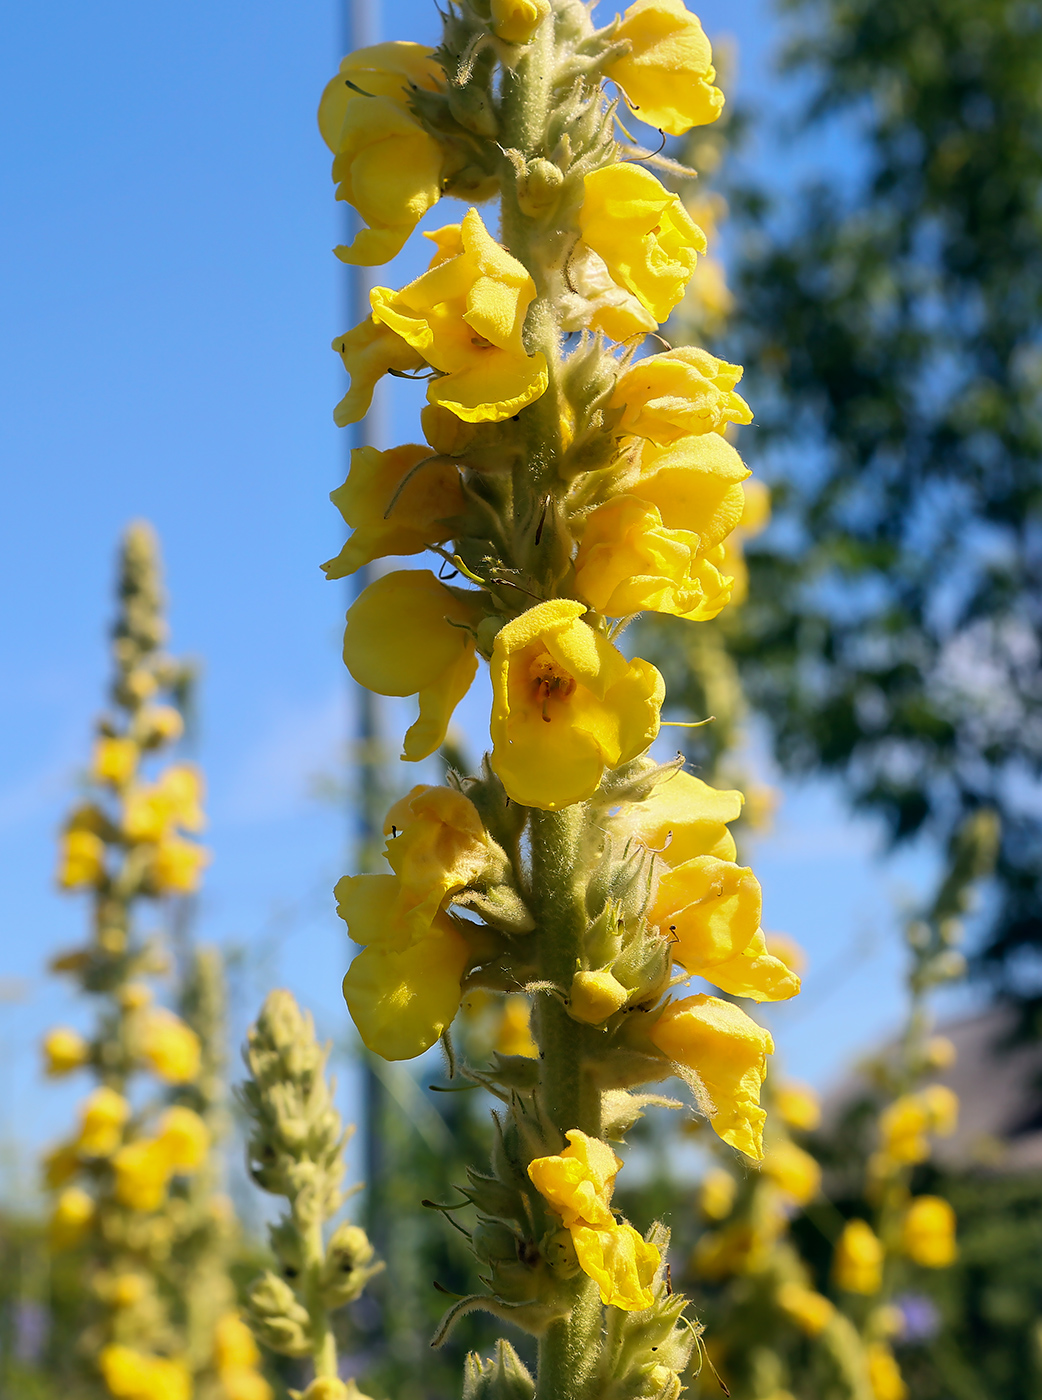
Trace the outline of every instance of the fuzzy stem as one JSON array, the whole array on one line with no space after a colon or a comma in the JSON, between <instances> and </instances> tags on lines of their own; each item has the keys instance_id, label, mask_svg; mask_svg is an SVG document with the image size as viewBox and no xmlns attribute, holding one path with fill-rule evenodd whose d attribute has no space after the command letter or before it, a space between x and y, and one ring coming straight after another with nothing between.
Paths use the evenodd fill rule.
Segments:
<instances>
[{"instance_id":1,"label":"fuzzy stem","mask_svg":"<svg viewBox=\"0 0 1042 1400\"><path fill-rule=\"evenodd\" d=\"M304 1270L306 1281L303 1300L309 1313L313 1343L312 1352L316 1378L337 1376L337 1355L335 1338L321 1290L321 1277L325 1255L321 1217L317 1212L301 1235L304 1257Z\"/></svg>"}]
</instances>

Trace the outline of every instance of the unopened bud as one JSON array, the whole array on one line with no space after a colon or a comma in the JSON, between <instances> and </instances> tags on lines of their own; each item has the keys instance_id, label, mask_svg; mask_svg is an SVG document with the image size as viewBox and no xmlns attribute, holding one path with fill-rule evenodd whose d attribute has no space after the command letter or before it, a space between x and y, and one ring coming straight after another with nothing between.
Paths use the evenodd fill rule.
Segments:
<instances>
[{"instance_id":1,"label":"unopened bud","mask_svg":"<svg viewBox=\"0 0 1042 1400\"><path fill-rule=\"evenodd\" d=\"M538 218L547 213L556 205L564 179L562 172L557 165L543 158L537 158L527 163L524 173L518 178L517 193L518 203L522 212L530 217Z\"/></svg>"},{"instance_id":2,"label":"unopened bud","mask_svg":"<svg viewBox=\"0 0 1042 1400\"><path fill-rule=\"evenodd\" d=\"M532 1400L535 1394L535 1382L509 1342L501 1340L497 1343L494 1357L484 1362L475 1351L466 1357L463 1393L463 1400Z\"/></svg>"},{"instance_id":3,"label":"unopened bud","mask_svg":"<svg viewBox=\"0 0 1042 1400\"><path fill-rule=\"evenodd\" d=\"M373 1248L364 1230L357 1226L344 1223L336 1230L329 1242L321 1279L324 1301L330 1310L357 1299L368 1281L381 1266L372 1267Z\"/></svg>"},{"instance_id":4,"label":"unopened bud","mask_svg":"<svg viewBox=\"0 0 1042 1400\"><path fill-rule=\"evenodd\" d=\"M251 1323L258 1339L271 1349L288 1356L305 1356L311 1352L310 1323L308 1313L298 1301L290 1285L271 1272L266 1272L251 1284L247 1299Z\"/></svg>"}]
</instances>

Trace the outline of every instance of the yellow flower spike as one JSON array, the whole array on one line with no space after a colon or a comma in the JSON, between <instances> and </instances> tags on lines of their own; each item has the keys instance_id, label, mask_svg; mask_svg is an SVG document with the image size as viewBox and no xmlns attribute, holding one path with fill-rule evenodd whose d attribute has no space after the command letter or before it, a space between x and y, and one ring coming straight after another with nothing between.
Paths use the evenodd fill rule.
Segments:
<instances>
[{"instance_id":1,"label":"yellow flower spike","mask_svg":"<svg viewBox=\"0 0 1042 1400\"><path fill-rule=\"evenodd\" d=\"M106 845L97 833L84 829L71 829L62 834L60 846L60 855L57 882L62 889L70 890L89 886L96 887L104 880Z\"/></svg>"},{"instance_id":2,"label":"yellow flower spike","mask_svg":"<svg viewBox=\"0 0 1042 1400\"><path fill-rule=\"evenodd\" d=\"M957 1095L947 1086L935 1084L924 1088L919 1096L927 1115L929 1130L939 1136L950 1136L956 1129L958 1123L959 1101Z\"/></svg>"},{"instance_id":3,"label":"yellow flower spike","mask_svg":"<svg viewBox=\"0 0 1042 1400\"><path fill-rule=\"evenodd\" d=\"M761 1169L768 1178L797 1205L806 1205L817 1195L821 1184L821 1169L816 1159L788 1139L782 1139L767 1147Z\"/></svg>"},{"instance_id":4,"label":"yellow flower spike","mask_svg":"<svg viewBox=\"0 0 1042 1400\"><path fill-rule=\"evenodd\" d=\"M334 409L334 421L340 428L363 419L371 406L375 386L383 376L392 370L402 374L424 368L424 359L410 345L386 325L378 325L371 316L332 342L332 347L339 355L351 381L348 391Z\"/></svg>"},{"instance_id":5,"label":"yellow flower spike","mask_svg":"<svg viewBox=\"0 0 1042 1400\"><path fill-rule=\"evenodd\" d=\"M51 1248L56 1251L72 1250L81 1242L89 1231L96 1213L96 1206L93 1198L81 1188L71 1187L63 1190L57 1199L48 1227L48 1237Z\"/></svg>"},{"instance_id":6,"label":"yellow flower spike","mask_svg":"<svg viewBox=\"0 0 1042 1400\"><path fill-rule=\"evenodd\" d=\"M793 1081L787 1081L774 1090L773 1106L786 1124L791 1128L802 1131L812 1131L819 1126L821 1119L820 1103L817 1095L809 1086Z\"/></svg>"},{"instance_id":7,"label":"yellow flower spike","mask_svg":"<svg viewBox=\"0 0 1042 1400\"><path fill-rule=\"evenodd\" d=\"M433 456L428 446L411 444L383 452L371 447L353 449L348 479L329 496L353 532L339 554L322 566L328 580L346 577L373 560L391 555L408 555L422 552L429 544L442 543L452 537L451 519L463 512L464 502L458 469L446 459Z\"/></svg>"},{"instance_id":8,"label":"yellow flower spike","mask_svg":"<svg viewBox=\"0 0 1042 1400\"><path fill-rule=\"evenodd\" d=\"M512 800L526 806L552 811L589 798L598 786L605 767L616 767L643 752L657 735L664 685L656 668L639 659L629 662L599 633L582 621L585 605L567 598L540 603L504 626L496 636L490 668L494 696L491 727L493 741L492 766Z\"/></svg>"},{"instance_id":9,"label":"yellow flower spike","mask_svg":"<svg viewBox=\"0 0 1042 1400\"><path fill-rule=\"evenodd\" d=\"M123 1127L130 1115L130 1107L125 1098L106 1085L93 1090L80 1109L80 1124L75 1146L79 1153L85 1156L102 1157L110 1156L116 1149L121 1141Z\"/></svg>"},{"instance_id":10,"label":"yellow flower spike","mask_svg":"<svg viewBox=\"0 0 1042 1400\"><path fill-rule=\"evenodd\" d=\"M827 1297L798 1283L790 1281L782 1284L778 1290L777 1299L781 1308L806 1335L813 1338L819 1335L835 1315L835 1306Z\"/></svg>"},{"instance_id":11,"label":"yellow flower spike","mask_svg":"<svg viewBox=\"0 0 1042 1400\"><path fill-rule=\"evenodd\" d=\"M692 127L716 121L724 105L724 95L714 84L716 73L712 61L712 49L698 18L689 12L681 0L637 0L626 11L613 37L630 41L630 52L608 64L605 74L621 88L631 110L641 120L671 135L682 135Z\"/></svg>"},{"instance_id":12,"label":"yellow flower spike","mask_svg":"<svg viewBox=\"0 0 1042 1400\"><path fill-rule=\"evenodd\" d=\"M82 1067L90 1059L90 1046L83 1036L71 1028L59 1027L48 1032L43 1042L43 1050L45 1062L45 1073L50 1077L60 1077Z\"/></svg>"},{"instance_id":13,"label":"yellow flower spike","mask_svg":"<svg viewBox=\"0 0 1042 1400\"><path fill-rule=\"evenodd\" d=\"M141 1054L156 1074L167 1083L189 1083L197 1077L200 1069L201 1051L199 1038L193 1030L178 1017L164 1008L156 1008L146 1013L140 1032L140 1044Z\"/></svg>"},{"instance_id":14,"label":"yellow flower spike","mask_svg":"<svg viewBox=\"0 0 1042 1400\"><path fill-rule=\"evenodd\" d=\"M759 1104L760 1088L766 1075L766 1057L775 1049L771 1035L733 1004L704 994L669 1003L649 1032L651 1041L662 1053L697 1076L705 1100L704 1107L713 1131L724 1141L757 1160L763 1157L762 1132L766 1116Z\"/></svg>"},{"instance_id":15,"label":"yellow flower spike","mask_svg":"<svg viewBox=\"0 0 1042 1400\"><path fill-rule=\"evenodd\" d=\"M402 758L419 762L443 743L453 711L469 688L477 668L475 644L469 629L477 624L479 600L467 601L440 583L429 570L389 572L368 586L348 611L343 653L348 670L358 683L379 694L401 696L418 695L420 716L405 735Z\"/></svg>"},{"instance_id":16,"label":"yellow flower spike","mask_svg":"<svg viewBox=\"0 0 1042 1400\"><path fill-rule=\"evenodd\" d=\"M154 851L149 869L152 885L157 893L186 895L196 892L200 887L203 869L209 864L211 858L208 850L192 842L171 836L160 840Z\"/></svg>"},{"instance_id":17,"label":"yellow flower spike","mask_svg":"<svg viewBox=\"0 0 1042 1400\"><path fill-rule=\"evenodd\" d=\"M885 1248L866 1221L854 1218L846 1223L836 1248L833 1260L833 1272L837 1287L844 1291L870 1296L878 1292L882 1285L882 1272Z\"/></svg>"},{"instance_id":18,"label":"yellow flower spike","mask_svg":"<svg viewBox=\"0 0 1042 1400\"><path fill-rule=\"evenodd\" d=\"M531 1005L526 995L519 993L507 995L504 1001L500 1026L495 1045L496 1050L503 1055L537 1059L538 1048L531 1032Z\"/></svg>"},{"instance_id":19,"label":"yellow flower spike","mask_svg":"<svg viewBox=\"0 0 1042 1400\"><path fill-rule=\"evenodd\" d=\"M727 861L736 860L736 845L726 825L741 816L743 797L737 790L717 790L692 774L679 770L657 785L645 801L626 805L615 821L615 827L625 836L632 835L660 857L667 866L674 867L698 856L709 855Z\"/></svg>"},{"instance_id":20,"label":"yellow flower spike","mask_svg":"<svg viewBox=\"0 0 1042 1400\"><path fill-rule=\"evenodd\" d=\"M370 295L374 321L389 328L443 374L429 383L426 397L469 422L497 422L512 416L544 393L549 379L543 354L527 355L521 335L526 313L535 295L535 285L527 270L490 237L477 211L471 208L461 224L461 252L440 262L399 292L377 286Z\"/></svg>"},{"instance_id":21,"label":"yellow flower spike","mask_svg":"<svg viewBox=\"0 0 1042 1400\"><path fill-rule=\"evenodd\" d=\"M954 1263L958 1253L956 1242L956 1220L955 1213L949 1202L937 1196L926 1195L913 1198L902 1222L901 1244L903 1251L918 1265L931 1268L944 1268Z\"/></svg>"},{"instance_id":22,"label":"yellow flower spike","mask_svg":"<svg viewBox=\"0 0 1042 1400\"><path fill-rule=\"evenodd\" d=\"M384 825L384 833L392 837L385 849L386 859L400 880L401 895L396 906L402 915L421 908L431 916L447 897L474 882L488 864L490 856L489 839L477 810L467 796L451 788L418 785L389 809Z\"/></svg>"},{"instance_id":23,"label":"yellow flower spike","mask_svg":"<svg viewBox=\"0 0 1042 1400\"><path fill-rule=\"evenodd\" d=\"M539 26L549 15L551 7L547 0L491 0L491 28L498 38L512 44L523 45L530 42Z\"/></svg>"},{"instance_id":24,"label":"yellow flower spike","mask_svg":"<svg viewBox=\"0 0 1042 1400\"><path fill-rule=\"evenodd\" d=\"M762 898L759 883L750 869L712 856L698 856L663 872L648 911L649 920L674 938L672 958L689 972L703 975L743 953L759 930Z\"/></svg>"},{"instance_id":25,"label":"yellow flower spike","mask_svg":"<svg viewBox=\"0 0 1042 1400\"><path fill-rule=\"evenodd\" d=\"M889 1346L884 1342L870 1342L867 1348L867 1355L869 1378L874 1400L907 1400L909 1392L902 1376L897 1362Z\"/></svg>"},{"instance_id":26,"label":"yellow flower spike","mask_svg":"<svg viewBox=\"0 0 1042 1400\"><path fill-rule=\"evenodd\" d=\"M584 1225L574 1226L570 1232L581 1269L600 1286L601 1303L629 1311L637 1311L650 1308L654 1300L651 1284L662 1259L657 1247L646 1242L629 1222L618 1222L607 1228L595 1228Z\"/></svg>"},{"instance_id":27,"label":"yellow flower spike","mask_svg":"<svg viewBox=\"0 0 1042 1400\"><path fill-rule=\"evenodd\" d=\"M614 1225L614 1217L609 1207L616 1175L623 1165L609 1145L575 1128L566 1133L568 1146L559 1154L533 1159L528 1166L528 1174L536 1188L568 1227L578 1223L596 1227Z\"/></svg>"},{"instance_id":28,"label":"yellow flower spike","mask_svg":"<svg viewBox=\"0 0 1042 1400\"><path fill-rule=\"evenodd\" d=\"M634 362L619 375L611 404L622 410L620 429L663 446L694 434L722 431L727 423L751 423L753 415L747 404L734 390L743 373L742 368L727 363L696 347L682 347Z\"/></svg>"},{"instance_id":29,"label":"yellow flower spike","mask_svg":"<svg viewBox=\"0 0 1042 1400\"><path fill-rule=\"evenodd\" d=\"M583 241L600 256L617 282L636 297L657 323L663 323L683 297L700 255L706 252L706 236L691 218L677 194L667 191L649 171L631 163L617 163L592 172L584 179L584 198L578 219Z\"/></svg>"},{"instance_id":30,"label":"yellow flower spike","mask_svg":"<svg viewBox=\"0 0 1042 1400\"><path fill-rule=\"evenodd\" d=\"M95 742L91 766L91 776L95 781L108 783L116 787L122 786L133 776L139 756L138 746L133 739L122 737L102 736Z\"/></svg>"},{"instance_id":31,"label":"yellow flower spike","mask_svg":"<svg viewBox=\"0 0 1042 1400\"><path fill-rule=\"evenodd\" d=\"M710 1220L718 1221L726 1218L732 1211L737 1194L737 1181L731 1173L721 1168L712 1168L707 1171L700 1184L698 1200L699 1208L703 1216Z\"/></svg>"},{"instance_id":32,"label":"yellow flower spike","mask_svg":"<svg viewBox=\"0 0 1042 1400\"><path fill-rule=\"evenodd\" d=\"M702 975L727 994L746 998L759 1002L773 1002L790 999L800 991L801 981L796 972L781 958L770 952L762 930L758 930L748 945L734 957L712 966Z\"/></svg>"},{"instance_id":33,"label":"yellow flower spike","mask_svg":"<svg viewBox=\"0 0 1042 1400\"><path fill-rule=\"evenodd\" d=\"M210 1145L210 1134L202 1118L192 1110L181 1106L175 1106L166 1110L159 1122L157 1138L173 1171L190 1173L198 1169L204 1161Z\"/></svg>"},{"instance_id":34,"label":"yellow flower spike","mask_svg":"<svg viewBox=\"0 0 1042 1400\"><path fill-rule=\"evenodd\" d=\"M594 971L579 971L574 975L568 995L568 1013L572 1018L588 1024L599 1025L621 1009L629 999L630 993L614 976L610 970L606 968Z\"/></svg>"},{"instance_id":35,"label":"yellow flower spike","mask_svg":"<svg viewBox=\"0 0 1042 1400\"><path fill-rule=\"evenodd\" d=\"M366 1047L388 1060L413 1059L434 1044L456 1015L461 998L461 979L469 958L468 945L449 916L438 912L424 933L400 948L374 939L353 961L343 980L343 992L350 1013Z\"/></svg>"},{"instance_id":36,"label":"yellow flower spike","mask_svg":"<svg viewBox=\"0 0 1042 1400\"><path fill-rule=\"evenodd\" d=\"M730 595L730 581L710 562L699 555L700 537L687 531L666 529L656 506L629 495L616 496L595 509L586 519L575 566L575 588L597 612L617 618L648 610L699 620L710 620L726 605Z\"/></svg>"},{"instance_id":37,"label":"yellow flower spike","mask_svg":"<svg viewBox=\"0 0 1042 1400\"><path fill-rule=\"evenodd\" d=\"M102 1348L98 1355L98 1366L110 1394L117 1400L191 1400L191 1377L187 1366L181 1361L151 1355L123 1345L109 1344Z\"/></svg>"},{"instance_id":38,"label":"yellow flower spike","mask_svg":"<svg viewBox=\"0 0 1042 1400\"><path fill-rule=\"evenodd\" d=\"M663 447L645 440L641 457L639 478L627 486L628 493L651 503L659 509L664 525L670 529L687 530L698 535L703 549L719 544L740 524L747 505L747 497L742 484L749 476L749 470L733 446L715 431L680 438Z\"/></svg>"},{"instance_id":39,"label":"yellow flower spike","mask_svg":"<svg viewBox=\"0 0 1042 1400\"><path fill-rule=\"evenodd\" d=\"M140 1139L120 1147L112 1157L112 1165L115 1176L115 1197L118 1202L129 1209L140 1212L153 1212L159 1209L166 1197L166 1189L172 1170L167 1150L161 1142L155 1139Z\"/></svg>"}]
</instances>

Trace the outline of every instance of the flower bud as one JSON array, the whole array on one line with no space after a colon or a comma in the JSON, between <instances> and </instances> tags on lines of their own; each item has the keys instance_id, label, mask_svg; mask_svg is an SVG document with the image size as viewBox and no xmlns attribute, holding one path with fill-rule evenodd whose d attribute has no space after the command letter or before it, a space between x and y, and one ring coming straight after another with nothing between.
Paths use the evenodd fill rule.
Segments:
<instances>
[{"instance_id":1,"label":"flower bud","mask_svg":"<svg viewBox=\"0 0 1042 1400\"><path fill-rule=\"evenodd\" d=\"M494 1357L484 1362L475 1351L467 1355L465 1366L463 1400L533 1400L535 1393L534 1381L509 1341L501 1339L497 1342Z\"/></svg>"},{"instance_id":2,"label":"flower bud","mask_svg":"<svg viewBox=\"0 0 1042 1400\"><path fill-rule=\"evenodd\" d=\"M564 179L562 171L552 162L540 157L528 162L524 172L518 179L517 192L518 203L522 212L530 217L539 218L546 214L556 205Z\"/></svg>"},{"instance_id":3,"label":"flower bud","mask_svg":"<svg viewBox=\"0 0 1042 1400\"><path fill-rule=\"evenodd\" d=\"M381 1266L372 1267L373 1248L364 1230L357 1226L343 1223L334 1233L329 1242L322 1274L323 1299L327 1307L332 1309L353 1301L360 1295L367 1282Z\"/></svg>"},{"instance_id":4,"label":"flower bud","mask_svg":"<svg viewBox=\"0 0 1042 1400\"><path fill-rule=\"evenodd\" d=\"M250 1287L247 1299L251 1323L258 1339L271 1349L288 1356L307 1356L311 1350L310 1322L307 1311L298 1301L290 1285L269 1271L260 1276Z\"/></svg>"}]
</instances>

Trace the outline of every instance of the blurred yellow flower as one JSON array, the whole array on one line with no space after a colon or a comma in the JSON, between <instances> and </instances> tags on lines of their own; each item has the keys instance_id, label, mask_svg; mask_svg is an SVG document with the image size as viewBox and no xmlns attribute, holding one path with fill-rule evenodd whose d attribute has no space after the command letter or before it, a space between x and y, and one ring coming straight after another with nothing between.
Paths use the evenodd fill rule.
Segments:
<instances>
[{"instance_id":1,"label":"blurred yellow flower","mask_svg":"<svg viewBox=\"0 0 1042 1400\"><path fill-rule=\"evenodd\" d=\"M76 1175L80 1168L80 1158L76 1143L62 1143L43 1156L42 1161L44 1183L48 1189L55 1189L62 1186Z\"/></svg>"},{"instance_id":2,"label":"blurred yellow flower","mask_svg":"<svg viewBox=\"0 0 1042 1400\"><path fill-rule=\"evenodd\" d=\"M50 1077L60 1077L86 1064L90 1057L90 1046L83 1036L71 1028L58 1027L47 1033L43 1043L46 1074Z\"/></svg>"},{"instance_id":3,"label":"blurred yellow flower","mask_svg":"<svg viewBox=\"0 0 1042 1400\"><path fill-rule=\"evenodd\" d=\"M125 1098L106 1085L93 1090L81 1107L79 1130L74 1145L81 1155L103 1157L110 1156L116 1149L121 1141L123 1127L130 1115L130 1107Z\"/></svg>"},{"instance_id":4,"label":"blurred yellow flower","mask_svg":"<svg viewBox=\"0 0 1042 1400\"><path fill-rule=\"evenodd\" d=\"M164 1113L158 1125L157 1140L161 1145L173 1172L193 1172L204 1162L210 1143L210 1134L202 1118L191 1109L181 1106L173 1106Z\"/></svg>"},{"instance_id":5,"label":"blurred yellow flower","mask_svg":"<svg viewBox=\"0 0 1042 1400\"><path fill-rule=\"evenodd\" d=\"M440 583L429 570L390 572L373 581L349 608L344 638L344 661L356 682L381 695L419 696L419 717L405 735L402 758L416 762L434 752L443 741L454 709L469 688L478 667L472 628L477 623L477 598L472 602Z\"/></svg>"},{"instance_id":6,"label":"blurred yellow flower","mask_svg":"<svg viewBox=\"0 0 1042 1400\"><path fill-rule=\"evenodd\" d=\"M158 1210L165 1198L167 1185L171 1174L170 1160L164 1145L156 1139L140 1139L120 1147L112 1157L112 1165L115 1176L115 1197L118 1202L129 1209L140 1212L152 1212Z\"/></svg>"},{"instance_id":7,"label":"blurred yellow flower","mask_svg":"<svg viewBox=\"0 0 1042 1400\"><path fill-rule=\"evenodd\" d=\"M504 998L501 1019L495 1047L500 1054L530 1058L537 1058L538 1048L531 1032L531 1005L527 996L521 993L512 993Z\"/></svg>"},{"instance_id":8,"label":"blurred yellow flower","mask_svg":"<svg viewBox=\"0 0 1042 1400\"><path fill-rule=\"evenodd\" d=\"M191 1379L189 1370L183 1362L141 1352L126 1346L111 1344L102 1348L98 1356L98 1365L110 1394L117 1400L191 1400Z\"/></svg>"},{"instance_id":9,"label":"blurred yellow flower","mask_svg":"<svg viewBox=\"0 0 1042 1400\"><path fill-rule=\"evenodd\" d=\"M874 1400L907 1400L908 1390L892 1352L886 1343L877 1341L869 1343L867 1350L869 1378Z\"/></svg>"},{"instance_id":10,"label":"blurred yellow flower","mask_svg":"<svg viewBox=\"0 0 1042 1400\"><path fill-rule=\"evenodd\" d=\"M133 776L139 755L138 747L134 740L126 737L102 736L97 739L94 746L91 767L91 776L95 781L109 783L116 787L122 786Z\"/></svg>"},{"instance_id":11,"label":"blurred yellow flower","mask_svg":"<svg viewBox=\"0 0 1042 1400\"><path fill-rule=\"evenodd\" d=\"M865 1220L855 1218L846 1223L837 1244L833 1260L833 1272L837 1287L844 1291L872 1296L881 1289L884 1252L882 1243Z\"/></svg>"},{"instance_id":12,"label":"blurred yellow flower","mask_svg":"<svg viewBox=\"0 0 1042 1400\"><path fill-rule=\"evenodd\" d=\"M582 239L605 263L615 281L636 297L657 323L665 322L682 297L697 265L698 255L706 252L706 238L676 194L665 189L650 172L632 163L616 163L599 169L586 176L579 222Z\"/></svg>"},{"instance_id":13,"label":"blurred yellow flower","mask_svg":"<svg viewBox=\"0 0 1042 1400\"><path fill-rule=\"evenodd\" d=\"M620 429L660 445L670 444L689 435L712 432L718 433L729 423L750 423L753 415L745 402L734 390L744 371L694 347L682 347L636 361L618 375L612 405L622 410Z\"/></svg>"},{"instance_id":14,"label":"blurred yellow flower","mask_svg":"<svg viewBox=\"0 0 1042 1400\"><path fill-rule=\"evenodd\" d=\"M780 1285L777 1296L780 1307L807 1336L814 1337L821 1333L835 1314L835 1306L829 1299L817 1292L793 1281Z\"/></svg>"},{"instance_id":15,"label":"blurred yellow flower","mask_svg":"<svg viewBox=\"0 0 1042 1400\"><path fill-rule=\"evenodd\" d=\"M588 798L598 787L605 767L616 767L643 752L657 735L664 685L657 669L639 658L629 663L604 636L580 620L586 609L581 602L557 598L537 605L501 628L495 639L490 668L494 698L491 725L493 742L492 765L511 799L523 805L551 811Z\"/></svg>"},{"instance_id":16,"label":"blurred yellow flower","mask_svg":"<svg viewBox=\"0 0 1042 1400\"><path fill-rule=\"evenodd\" d=\"M48 1229L48 1237L51 1249L61 1251L75 1248L88 1233L96 1212L95 1200L85 1191L75 1186L62 1191L55 1203Z\"/></svg>"},{"instance_id":17,"label":"blurred yellow flower","mask_svg":"<svg viewBox=\"0 0 1042 1400\"><path fill-rule=\"evenodd\" d=\"M491 0L491 28L498 38L513 44L528 44L543 21L550 13L549 0Z\"/></svg>"},{"instance_id":18,"label":"blurred yellow flower","mask_svg":"<svg viewBox=\"0 0 1042 1400\"><path fill-rule=\"evenodd\" d=\"M148 705L139 716L139 725L145 736L144 742L150 744L173 743L182 736L184 729L184 722L179 711L171 705Z\"/></svg>"},{"instance_id":19,"label":"blurred yellow flower","mask_svg":"<svg viewBox=\"0 0 1042 1400\"><path fill-rule=\"evenodd\" d=\"M747 540L762 532L769 522L771 511L771 493L766 483L756 479L749 479L743 483L744 503L741 517L735 530L724 544L724 566L733 576L735 581L731 601L736 605L744 602L748 594L749 580L748 566L745 559L744 545Z\"/></svg>"},{"instance_id":20,"label":"blurred yellow flower","mask_svg":"<svg viewBox=\"0 0 1042 1400\"><path fill-rule=\"evenodd\" d=\"M421 553L429 544L442 543L452 537L452 519L462 513L464 502L458 469L449 461L433 455L426 445L410 444L383 452L369 446L352 450L350 471L345 482L330 495L352 533L337 557L321 565L328 579L342 578L380 557Z\"/></svg>"},{"instance_id":21,"label":"blurred yellow flower","mask_svg":"<svg viewBox=\"0 0 1042 1400\"><path fill-rule=\"evenodd\" d=\"M747 502L742 484L749 476L749 470L735 449L718 432L705 432L676 439L662 447L646 439L641 454L638 480L626 484L627 492L658 507L664 524L669 528L690 531L698 536L702 550L721 543L740 521Z\"/></svg>"},{"instance_id":22,"label":"blurred yellow flower","mask_svg":"<svg viewBox=\"0 0 1042 1400\"><path fill-rule=\"evenodd\" d=\"M936 1084L927 1087L921 1091L920 1098L926 1112L930 1131L939 1136L949 1136L955 1131L958 1124L959 1102L957 1095L947 1086Z\"/></svg>"},{"instance_id":23,"label":"blurred yellow flower","mask_svg":"<svg viewBox=\"0 0 1042 1400\"><path fill-rule=\"evenodd\" d=\"M781 1139L768 1146L763 1159L762 1170L782 1192L799 1205L806 1205L818 1194L821 1182L821 1169L815 1158L788 1139Z\"/></svg>"},{"instance_id":24,"label":"blurred yellow flower","mask_svg":"<svg viewBox=\"0 0 1042 1400\"><path fill-rule=\"evenodd\" d=\"M376 384L388 372L404 373L422 369L425 363L422 356L388 326L376 323L371 315L348 332L334 340L332 347L340 356L351 381L349 389L334 410L334 422L341 427L360 421L369 410Z\"/></svg>"},{"instance_id":25,"label":"blurred yellow flower","mask_svg":"<svg viewBox=\"0 0 1042 1400\"><path fill-rule=\"evenodd\" d=\"M755 1159L763 1157L762 1132L766 1116L759 1104L760 1089L766 1074L766 1057L775 1049L771 1035L733 1004L711 996L699 995L668 1003L649 1033L652 1043L671 1060L691 1071L700 1085L703 1108L715 1133L724 1141Z\"/></svg>"},{"instance_id":26,"label":"blurred yellow flower","mask_svg":"<svg viewBox=\"0 0 1042 1400\"><path fill-rule=\"evenodd\" d=\"M923 1195L912 1200L904 1217L901 1237L902 1249L916 1263L923 1267L942 1268L950 1266L957 1256L955 1212L949 1202L937 1196Z\"/></svg>"},{"instance_id":27,"label":"blurred yellow flower","mask_svg":"<svg viewBox=\"0 0 1042 1400\"><path fill-rule=\"evenodd\" d=\"M737 1193L737 1181L731 1173L721 1168L710 1168L700 1182L698 1201L700 1212L708 1219L717 1221L725 1219L732 1211Z\"/></svg>"},{"instance_id":28,"label":"blurred yellow flower","mask_svg":"<svg viewBox=\"0 0 1042 1400\"><path fill-rule=\"evenodd\" d=\"M59 866L57 880L62 889L72 889L101 884L105 871L105 844L99 835L92 831L84 829L71 829L63 833L60 843Z\"/></svg>"},{"instance_id":29,"label":"blurred yellow flower","mask_svg":"<svg viewBox=\"0 0 1042 1400\"><path fill-rule=\"evenodd\" d=\"M139 1032L140 1053L158 1076L169 1083L185 1083L194 1080L199 1073L201 1050L199 1039L195 1032L178 1017L164 1008L154 1008L143 1016Z\"/></svg>"},{"instance_id":30,"label":"blurred yellow flower","mask_svg":"<svg viewBox=\"0 0 1042 1400\"><path fill-rule=\"evenodd\" d=\"M687 10L681 0L637 0L626 11L614 37L630 41L630 52L606 65L606 75L620 87L635 116L671 135L682 135L693 126L715 122L724 105L724 95L714 84L716 73L712 61L712 49L698 18Z\"/></svg>"},{"instance_id":31,"label":"blurred yellow flower","mask_svg":"<svg viewBox=\"0 0 1042 1400\"><path fill-rule=\"evenodd\" d=\"M272 1400L273 1393L271 1387L257 1369L261 1359L259 1351L249 1328L237 1313L231 1312L219 1318L214 1329L213 1362L221 1387L221 1400Z\"/></svg>"},{"instance_id":32,"label":"blurred yellow flower","mask_svg":"<svg viewBox=\"0 0 1042 1400\"><path fill-rule=\"evenodd\" d=\"M929 1154L929 1146L926 1133L930 1125L930 1115L921 1095L905 1095L895 1100L885 1108L880 1116L880 1132L883 1153L895 1163L912 1164L925 1160Z\"/></svg>"},{"instance_id":33,"label":"blurred yellow flower","mask_svg":"<svg viewBox=\"0 0 1042 1400\"><path fill-rule=\"evenodd\" d=\"M774 1090L773 1106L789 1127L801 1131L812 1131L818 1127L821 1119L820 1103L817 1094L807 1085L793 1081L785 1081Z\"/></svg>"},{"instance_id":34,"label":"blurred yellow flower","mask_svg":"<svg viewBox=\"0 0 1042 1400\"><path fill-rule=\"evenodd\" d=\"M152 855L149 868L152 885L157 893L187 895L199 890L203 870L210 862L210 852L204 847L176 836L166 836L159 840Z\"/></svg>"}]
</instances>

